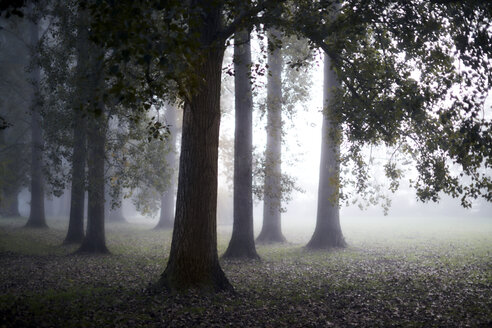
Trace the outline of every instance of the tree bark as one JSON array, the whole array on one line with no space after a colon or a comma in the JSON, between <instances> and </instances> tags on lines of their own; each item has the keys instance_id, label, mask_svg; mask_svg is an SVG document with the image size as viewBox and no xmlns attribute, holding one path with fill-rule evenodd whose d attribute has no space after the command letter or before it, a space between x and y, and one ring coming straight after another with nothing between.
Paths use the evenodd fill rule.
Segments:
<instances>
[{"instance_id":1,"label":"tree bark","mask_svg":"<svg viewBox=\"0 0 492 328\"><path fill-rule=\"evenodd\" d=\"M169 103L166 109L166 124L168 125L170 134L168 141L169 148L165 158L166 162L166 166L170 172L169 177L169 182L166 190L163 194L161 200L161 206L159 222L154 229L168 229L172 228L174 223L175 207L176 174L177 164L176 142L178 130L177 125L177 109Z\"/></svg>"},{"instance_id":2,"label":"tree bark","mask_svg":"<svg viewBox=\"0 0 492 328\"><path fill-rule=\"evenodd\" d=\"M74 145L72 159L72 176L71 193L70 208L69 225L66 237L64 241L65 244L82 242L84 235L84 222L85 188L85 171L87 154L86 149L86 120L81 110L74 110Z\"/></svg>"},{"instance_id":3,"label":"tree bark","mask_svg":"<svg viewBox=\"0 0 492 328\"><path fill-rule=\"evenodd\" d=\"M282 119L281 115L282 107L282 79L281 75L282 67L282 62L281 50L277 48L269 52L268 59L269 72L267 83L267 143L265 155L265 171L264 194L263 223L262 229L260 234L257 238L258 242L268 243L283 242L286 240L282 233L281 226L281 151L282 125ZM271 29L268 34L269 39L278 40L281 36L281 32Z\"/></svg>"},{"instance_id":4,"label":"tree bark","mask_svg":"<svg viewBox=\"0 0 492 328\"><path fill-rule=\"evenodd\" d=\"M89 145L88 152L88 213L86 235L78 252L93 253L109 253L105 241L104 213L105 203L105 189L104 172L105 150L105 144L107 124L105 115L101 114L94 117L89 125L87 139Z\"/></svg>"},{"instance_id":5,"label":"tree bark","mask_svg":"<svg viewBox=\"0 0 492 328\"><path fill-rule=\"evenodd\" d=\"M31 205L29 218L25 227L42 228L47 228L45 215L44 200L44 182L42 169L43 165L43 149L44 143L42 129L41 104L39 85L40 83L40 69L38 64L34 62L34 67L32 68L31 77L33 85L33 97L31 111L31 187ZM32 23L30 32L31 44L34 48L38 45L39 39L39 28L37 23ZM32 56L34 57L34 52Z\"/></svg>"},{"instance_id":6,"label":"tree bark","mask_svg":"<svg viewBox=\"0 0 492 328\"><path fill-rule=\"evenodd\" d=\"M252 108L253 104L252 93L252 89L250 81L251 63L251 49L249 31L243 30L236 33L235 37L234 54L235 86L235 129L234 152L234 174L233 225L232 236L228 247L223 256L225 258L242 258L259 259L255 246L254 236L253 221L252 178Z\"/></svg>"},{"instance_id":7,"label":"tree bark","mask_svg":"<svg viewBox=\"0 0 492 328\"><path fill-rule=\"evenodd\" d=\"M105 240L105 176L104 172L105 164L105 151L106 135L108 124L101 92L104 88L104 82L102 52L100 48L92 47L91 54L89 76L90 86L88 107L89 106L87 135L88 151L88 209L86 235L78 252L93 253L108 253Z\"/></svg>"},{"instance_id":8,"label":"tree bark","mask_svg":"<svg viewBox=\"0 0 492 328\"><path fill-rule=\"evenodd\" d=\"M87 121L84 109L89 102L91 82L93 82L89 73L90 68L89 57L89 42L88 15L85 10L79 8L77 20L77 25L78 36L76 45L77 51L76 92L73 113L74 120L73 127L73 137L74 139L72 161L72 177L70 207L69 225L66 237L64 241L65 244L82 242L84 238L84 214L85 202L86 180L87 144Z\"/></svg>"},{"instance_id":9,"label":"tree bark","mask_svg":"<svg viewBox=\"0 0 492 328\"><path fill-rule=\"evenodd\" d=\"M190 3L194 7L200 8L203 12L196 23L191 26L190 35L200 35L201 50L200 59L195 66L195 73L204 80L184 103L183 125L175 221L170 255L167 266L159 281L160 285L172 290L198 289L219 291L224 290L233 290L220 266L217 250L216 211L217 207L217 170L220 115L221 66L224 53L224 45L217 43L215 39L221 27L222 8L215 2L197 0Z\"/></svg>"},{"instance_id":10,"label":"tree bark","mask_svg":"<svg viewBox=\"0 0 492 328\"><path fill-rule=\"evenodd\" d=\"M316 227L313 235L306 247L313 249L324 249L334 247L344 247L346 244L341 229L339 215L340 151L340 126L337 122L336 118L333 114L333 98L334 90L341 88L335 73L331 68L331 61L329 56L325 53L324 66L324 102L321 151L320 168L318 195L317 218Z\"/></svg>"}]
</instances>

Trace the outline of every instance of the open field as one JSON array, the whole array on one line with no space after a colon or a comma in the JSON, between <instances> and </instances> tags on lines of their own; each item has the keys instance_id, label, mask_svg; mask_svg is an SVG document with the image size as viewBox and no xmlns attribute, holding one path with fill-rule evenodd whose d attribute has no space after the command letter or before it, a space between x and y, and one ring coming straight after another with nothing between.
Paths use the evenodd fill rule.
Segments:
<instances>
[{"instance_id":1,"label":"open field","mask_svg":"<svg viewBox=\"0 0 492 328\"><path fill-rule=\"evenodd\" d=\"M180 326L325 327L365 326L373 327L394 326L417 327L492 327L492 219L473 219L468 220L444 219L393 220L387 219L343 220L343 228L349 247L345 249L320 252L308 252L303 247L313 230L290 226L284 228L289 244L257 246L262 262L222 261L223 269L236 290L236 294L198 295L191 292L185 295L149 292L148 285L156 281L165 266L171 239L171 231L153 231L150 224L115 224L107 226L107 240L111 255L100 256L72 255L77 246L61 246L67 223L63 221L48 221L49 230L34 230L21 228L26 219L0 219L0 327L30 327ZM225 250L230 234L231 226L219 226L219 255Z\"/></svg>"}]
</instances>

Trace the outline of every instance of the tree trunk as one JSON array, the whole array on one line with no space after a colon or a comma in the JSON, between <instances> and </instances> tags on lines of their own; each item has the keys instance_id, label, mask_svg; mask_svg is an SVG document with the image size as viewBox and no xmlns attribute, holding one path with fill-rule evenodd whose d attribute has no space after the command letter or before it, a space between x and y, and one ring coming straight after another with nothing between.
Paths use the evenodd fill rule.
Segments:
<instances>
[{"instance_id":1,"label":"tree trunk","mask_svg":"<svg viewBox=\"0 0 492 328\"><path fill-rule=\"evenodd\" d=\"M87 153L86 152L86 120L81 110L74 110L74 145L72 159L72 176L71 193L70 208L69 225L66 237L64 241L65 244L82 242L84 235L84 216L85 194L85 170Z\"/></svg>"},{"instance_id":2,"label":"tree trunk","mask_svg":"<svg viewBox=\"0 0 492 328\"><path fill-rule=\"evenodd\" d=\"M281 226L281 149L282 127L282 119L281 115L282 107L282 90L281 85L282 57L280 49L275 49L269 53L268 58L269 73L267 84L267 143L265 157L264 207L263 210L263 224L261 232L257 239L258 242L268 243L283 242L286 240L282 233ZM278 40L281 36L281 32L274 30L270 30L268 35L269 39Z\"/></svg>"},{"instance_id":3,"label":"tree trunk","mask_svg":"<svg viewBox=\"0 0 492 328\"><path fill-rule=\"evenodd\" d=\"M324 101L325 107L323 111L322 139L318 196L317 219L316 227L313 235L306 247L316 249L324 249L334 247L344 247L346 244L341 229L339 217L339 195L340 153L340 128L336 118L333 114L333 91L341 87L334 72L331 68L331 61L329 56L325 53L324 68Z\"/></svg>"},{"instance_id":4,"label":"tree trunk","mask_svg":"<svg viewBox=\"0 0 492 328\"><path fill-rule=\"evenodd\" d=\"M255 246L253 224L252 178L252 90L250 80L251 54L251 46L249 40L250 36L247 30L236 32L234 50L235 90L235 130L234 153L234 190L233 227L232 236L228 247L223 256L225 258L244 258L259 259Z\"/></svg>"},{"instance_id":5,"label":"tree trunk","mask_svg":"<svg viewBox=\"0 0 492 328\"><path fill-rule=\"evenodd\" d=\"M101 59L102 54L100 49L93 47L90 52L92 57L90 67L90 92L87 94L90 95L87 135L88 151L88 209L86 235L78 252L97 253L108 253L105 241L105 229L104 225L105 215L105 176L104 172L105 164L105 151L106 135L108 122L104 110L104 104L102 100L101 90L104 88L103 63Z\"/></svg>"},{"instance_id":6,"label":"tree trunk","mask_svg":"<svg viewBox=\"0 0 492 328\"><path fill-rule=\"evenodd\" d=\"M33 59L34 65L31 73L31 77L33 85L33 96L31 112L31 161L31 205L29 218L25 227L42 228L47 228L45 216L44 199L44 185L42 168L43 166L42 160L43 152L43 144L42 125L40 91L39 89L40 79L40 69ZM39 28L36 22L31 25L31 46L37 46L39 39Z\"/></svg>"},{"instance_id":7,"label":"tree trunk","mask_svg":"<svg viewBox=\"0 0 492 328\"><path fill-rule=\"evenodd\" d=\"M166 124L168 125L170 134L168 141L169 148L166 157L166 166L169 171L169 181L167 189L162 196L161 201L160 220L154 229L169 229L173 227L174 222L175 208L176 173L177 163L176 143L178 130L177 125L177 110L173 105L169 104L166 110Z\"/></svg>"},{"instance_id":8,"label":"tree trunk","mask_svg":"<svg viewBox=\"0 0 492 328\"><path fill-rule=\"evenodd\" d=\"M224 53L224 45L215 42L221 23L222 8L218 4L202 0L192 1L192 6L201 8L203 12L197 24L192 26L191 35L199 33L202 46L200 58L195 67L195 73L204 80L185 102L183 124L175 221L170 255L167 266L160 280L160 285L172 290L198 289L219 291L224 290L233 290L220 266L217 250L217 233L216 224L218 151L220 116L221 65Z\"/></svg>"},{"instance_id":9,"label":"tree trunk","mask_svg":"<svg viewBox=\"0 0 492 328\"><path fill-rule=\"evenodd\" d=\"M83 9L79 8L77 20L78 37L76 45L77 49L77 57L76 86L77 92L73 110L74 123L73 128L73 136L74 140L72 160L72 177L70 207L69 224L66 238L63 243L79 243L83 241L84 237L84 217L86 182L87 140L87 121L85 116L84 107L88 104L92 79L89 75L89 49L88 51L89 42L87 14Z\"/></svg>"},{"instance_id":10,"label":"tree trunk","mask_svg":"<svg viewBox=\"0 0 492 328\"><path fill-rule=\"evenodd\" d=\"M103 113L93 118L89 125L88 132L88 190L88 214L86 235L78 252L97 253L109 253L105 241L104 215L105 201L105 195L104 191L105 187L104 174L105 143L106 133L106 118Z\"/></svg>"}]
</instances>

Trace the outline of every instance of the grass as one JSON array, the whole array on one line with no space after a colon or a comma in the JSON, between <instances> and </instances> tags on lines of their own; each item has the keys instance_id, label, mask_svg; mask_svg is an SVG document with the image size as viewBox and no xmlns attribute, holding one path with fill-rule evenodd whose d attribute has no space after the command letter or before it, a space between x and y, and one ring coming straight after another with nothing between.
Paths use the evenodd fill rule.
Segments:
<instances>
[{"instance_id":1,"label":"grass","mask_svg":"<svg viewBox=\"0 0 492 328\"><path fill-rule=\"evenodd\" d=\"M151 231L151 224L108 224L107 241L112 254L103 256L71 255L77 246L61 246L68 223L61 221L49 221L50 229L38 230L20 228L25 222L20 219L0 219L0 327L62 327L147 326L288 327L343 327L347 326L380 327L400 326L409 327L487 327L492 325L492 223L491 219L363 220L348 219L343 221L343 229L350 247L338 250L310 252L303 248L312 230L286 226L284 233L290 243L257 247L262 262L223 261L221 266L236 289L236 294L201 295L191 292L186 295L161 293L152 294L147 291L148 284L157 281L165 266L171 242L171 231ZM225 251L230 235L230 227L219 225L219 254Z\"/></svg>"}]
</instances>

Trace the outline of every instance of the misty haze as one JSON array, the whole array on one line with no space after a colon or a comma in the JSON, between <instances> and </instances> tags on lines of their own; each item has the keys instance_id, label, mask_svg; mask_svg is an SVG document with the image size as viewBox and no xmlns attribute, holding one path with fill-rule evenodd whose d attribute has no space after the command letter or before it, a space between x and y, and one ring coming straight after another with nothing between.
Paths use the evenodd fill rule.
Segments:
<instances>
[{"instance_id":1,"label":"misty haze","mask_svg":"<svg viewBox=\"0 0 492 328\"><path fill-rule=\"evenodd\" d=\"M0 0L0 327L492 327L492 4L487 1L260 0L120 1Z\"/></svg>"}]
</instances>

